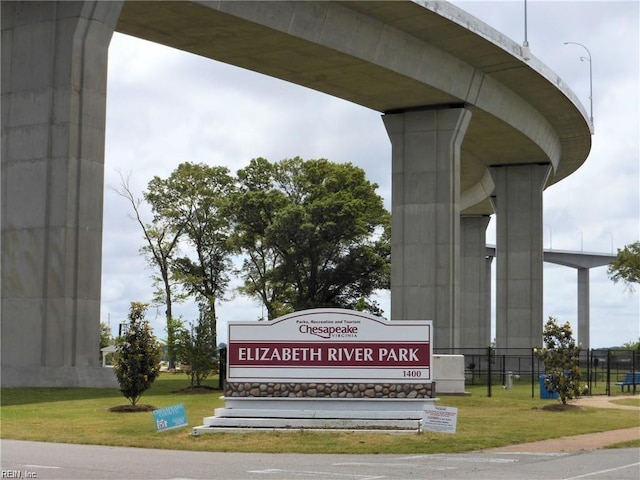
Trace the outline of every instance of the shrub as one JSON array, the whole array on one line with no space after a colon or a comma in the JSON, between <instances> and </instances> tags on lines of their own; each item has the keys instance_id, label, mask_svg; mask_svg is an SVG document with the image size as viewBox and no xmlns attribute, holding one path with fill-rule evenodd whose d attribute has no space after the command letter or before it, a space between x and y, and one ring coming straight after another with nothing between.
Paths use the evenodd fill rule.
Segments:
<instances>
[{"instance_id":1,"label":"shrub","mask_svg":"<svg viewBox=\"0 0 640 480\"><path fill-rule=\"evenodd\" d=\"M581 393L580 380L579 360L580 346L576 345L575 341L572 336L572 328L568 321L564 325L560 325L555 317L550 317L545 326L543 332L544 347L537 353L543 360L545 366L546 376L545 382L547 390L553 393L557 393L562 404L566 404L571 399L579 397Z\"/></svg>"},{"instance_id":2,"label":"shrub","mask_svg":"<svg viewBox=\"0 0 640 480\"><path fill-rule=\"evenodd\" d=\"M131 302L128 329L117 341L117 349L114 369L122 394L135 406L144 392L149 389L159 373L162 350L148 322L144 317L147 305L143 303Z\"/></svg>"},{"instance_id":3,"label":"shrub","mask_svg":"<svg viewBox=\"0 0 640 480\"><path fill-rule=\"evenodd\" d=\"M202 308L200 312L200 317L196 325L191 324L189 329L182 327L177 330L175 344L177 357L180 362L188 364L190 367L186 372L190 377L191 383L191 387L197 387L201 386L203 381L210 375L217 366L215 340L215 336L211 328L210 314L206 309Z\"/></svg>"}]
</instances>

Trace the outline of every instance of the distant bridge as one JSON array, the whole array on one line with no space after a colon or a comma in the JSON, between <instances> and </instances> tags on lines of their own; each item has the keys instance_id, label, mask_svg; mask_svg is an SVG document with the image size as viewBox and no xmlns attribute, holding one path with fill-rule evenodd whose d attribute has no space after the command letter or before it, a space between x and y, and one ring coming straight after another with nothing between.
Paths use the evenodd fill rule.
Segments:
<instances>
[{"instance_id":1,"label":"distant bridge","mask_svg":"<svg viewBox=\"0 0 640 480\"><path fill-rule=\"evenodd\" d=\"M611 264L615 260L616 255L612 254L578 251L565 251L561 250L545 249L543 253L544 262L555 264L577 269L577 318L578 324L577 339L585 349L590 349L590 269ZM496 258L496 246L488 245L486 250L487 258Z\"/></svg>"}]
</instances>

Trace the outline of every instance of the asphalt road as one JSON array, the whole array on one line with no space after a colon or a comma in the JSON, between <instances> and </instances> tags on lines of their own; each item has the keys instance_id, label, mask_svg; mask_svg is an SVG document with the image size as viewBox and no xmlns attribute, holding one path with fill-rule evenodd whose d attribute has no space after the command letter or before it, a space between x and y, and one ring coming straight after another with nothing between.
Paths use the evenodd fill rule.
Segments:
<instances>
[{"instance_id":1,"label":"asphalt road","mask_svg":"<svg viewBox=\"0 0 640 480\"><path fill-rule=\"evenodd\" d=\"M320 479L327 480L431 479L436 480L579 480L640 480L640 448L587 451L576 453L479 452L445 455L347 455L260 454L176 451L0 440L2 478L37 478L43 480L63 479L108 480L164 479L181 480L201 479L248 480Z\"/></svg>"}]
</instances>

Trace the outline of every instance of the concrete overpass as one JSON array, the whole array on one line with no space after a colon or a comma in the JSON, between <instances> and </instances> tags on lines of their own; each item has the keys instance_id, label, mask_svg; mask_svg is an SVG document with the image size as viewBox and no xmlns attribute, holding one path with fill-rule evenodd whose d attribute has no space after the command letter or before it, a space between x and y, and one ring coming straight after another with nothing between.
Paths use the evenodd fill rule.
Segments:
<instances>
[{"instance_id":1,"label":"concrete overpass","mask_svg":"<svg viewBox=\"0 0 640 480\"><path fill-rule=\"evenodd\" d=\"M571 251L544 249L542 261L577 269L577 340L585 350L590 348L590 269L611 264L616 258L615 254L578 251ZM466 338L469 348L475 348L491 344L491 312L490 308L491 294L490 270L488 287L485 293L485 301L488 305L485 323L479 322L472 328L462 333ZM488 268L497 255L496 246L487 245L486 250L486 256Z\"/></svg>"},{"instance_id":2,"label":"concrete overpass","mask_svg":"<svg viewBox=\"0 0 640 480\"><path fill-rule=\"evenodd\" d=\"M566 266L577 270L577 317L578 325L577 338L586 350L590 347L590 269L611 264L616 258L616 254L608 254L589 252L579 252L552 250L545 250L544 255L544 261L550 263Z\"/></svg>"},{"instance_id":3,"label":"concrete overpass","mask_svg":"<svg viewBox=\"0 0 640 480\"><path fill-rule=\"evenodd\" d=\"M542 190L574 172L586 160L591 144L591 131L586 112L563 82L522 47L463 11L445 2L274 2L213 1L157 2L15 2L2 3L2 384L102 385L98 364L104 139L107 55L110 38L117 31L259 72L336 96L380 112L392 144L392 248L391 319L434 319L436 345L445 348L465 347L461 334L483 318L481 304L476 302L487 276L484 236L489 214L497 214L498 271L497 341L500 348L533 346L542 336Z\"/></svg>"}]
</instances>

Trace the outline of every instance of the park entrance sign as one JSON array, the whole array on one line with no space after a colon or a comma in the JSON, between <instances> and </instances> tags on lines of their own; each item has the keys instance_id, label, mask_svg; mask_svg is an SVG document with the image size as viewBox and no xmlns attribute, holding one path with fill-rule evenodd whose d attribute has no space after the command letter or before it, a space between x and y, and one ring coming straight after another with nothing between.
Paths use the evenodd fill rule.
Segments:
<instances>
[{"instance_id":1,"label":"park entrance sign","mask_svg":"<svg viewBox=\"0 0 640 480\"><path fill-rule=\"evenodd\" d=\"M215 408L213 417L204 418L202 426L194 427L193 434L243 429L289 429L293 428L403 430L420 431L426 407L436 402L434 372L432 358L432 321L389 321L366 313L341 309L315 309L292 313L271 321L229 322L224 408Z\"/></svg>"},{"instance_id":2,"label":"park entrance sign","mask_svg":"<svg viewBox=\"0 0 640 480\"><path fill-rule=\"evenodd\" d=\"M432 321L390 321L361 312L339 309L314 309L289 314L273 321L239 322L228 322L228 339L227 382L326 382L413 383L426 384L432 382Z\"/></svg>"}]
</instances>

